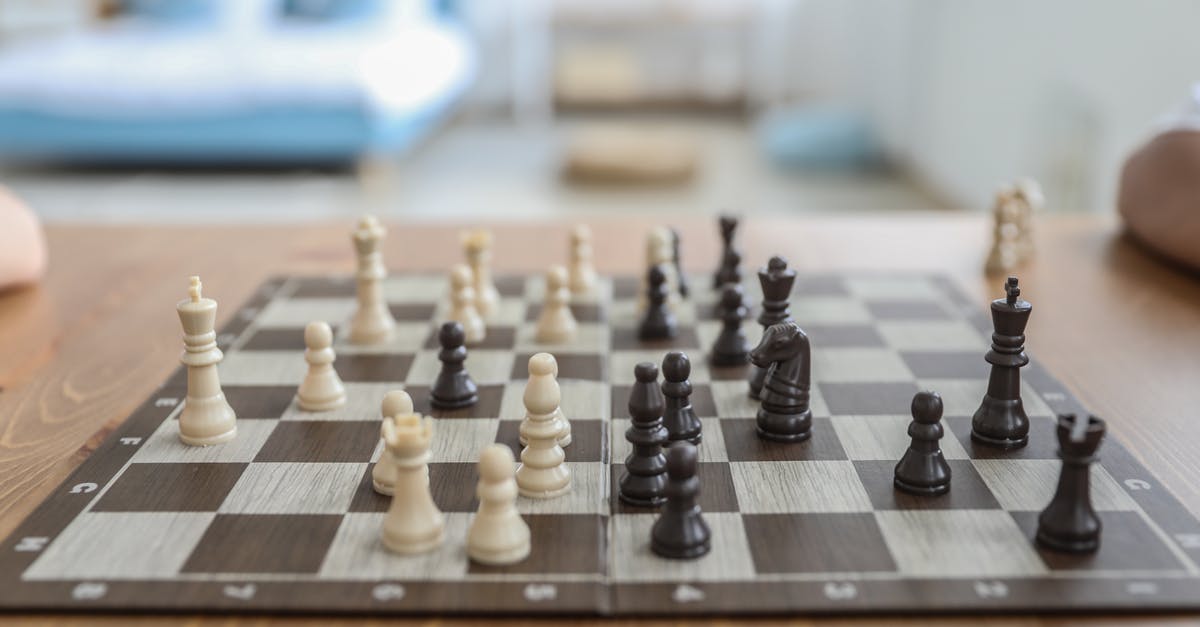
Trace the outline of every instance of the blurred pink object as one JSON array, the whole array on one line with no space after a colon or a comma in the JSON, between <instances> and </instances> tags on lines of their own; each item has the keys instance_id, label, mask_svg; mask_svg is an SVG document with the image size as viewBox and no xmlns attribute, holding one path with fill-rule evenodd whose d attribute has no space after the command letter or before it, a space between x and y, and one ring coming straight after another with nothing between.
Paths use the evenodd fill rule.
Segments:
<instances>
[{"instance_id":1,"label":"blurred pink object","mask_svg":"<svg viewBox=\"0 0 1200 627\"><path fill-rule=\"evenodd\" d=\"M0 290L20 285L33 283L39 280L44 273L47 261L46 243L40 223L32 211L6 188L0 186Z\"/></svg>"}]
</instances>

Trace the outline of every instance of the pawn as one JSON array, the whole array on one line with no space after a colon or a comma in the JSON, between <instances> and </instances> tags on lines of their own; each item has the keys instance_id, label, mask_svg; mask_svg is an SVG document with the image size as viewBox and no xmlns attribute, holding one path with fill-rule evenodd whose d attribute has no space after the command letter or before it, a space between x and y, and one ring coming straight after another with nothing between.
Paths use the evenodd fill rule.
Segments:
<instances>
[{"instance_id":1,"label":"pawn","mask_svg":"<svg viewBox=\"0 0 1200 627\"><path fill-rule=\"evenodd\" d=\"M389 496L393 494L397 471L393 457L386 452L386 444L384 450L372 471L372 484L376 492ZM415 411L410 394L402 390L392 390L385 395L381 403L381 415L385 420L399 415L411 414Z\"/></svg>"},{"instance_id":2,"label":"pawn","mask_svg":"<svg viewBox=\"0 0 1200 627\"><path fill-rule=\"evenodd\" d=\"M596 292L597 276L593 264L592 234L588 226L580 224L571 231L570 240L569 285L572 296L587 296L592 295Z\"/></svg>"},{"instance_id":3,"label":"pawn","mask_svg":"<svg viewBox=\"0 0 1200 627\"><path fill-rule=\"evenodd\" d=\"M524 396L526 415L520 427L520 434L527 443L521 453L521 463L516 472L516 479L520 495L528 497L543 499L559 496L569 491L571 478L569 467L564 464L565 453L559 442L563 430L558 409L558 394L529 394ZM549 360L535 356L530 363L530 369L534 376L552 376L553 366Z\"/></svg>"},{"instance_id":4,"label":"pawn","mask_svg":"<svg viewBox=\"0 0 1200 627\"><path fill-rule=\"evenodd\" d=\"M632 450L625 460L624 472L619 482L619 497L622 502L638 507L656 507L665 502L666 460L661 449L668 441L669 433L663 425L664 398L657 382L658 368L652 362L641 362L635 368L636 381L631 390L628 403L628 408L632 421L625 433L626 440L631 444Z\"/></svg>"},{"instance_id":5,"label":"pawn","mask_svg":"<svg viewBox=\"0 0 1200 627\"><path fill-rule=\"evenodd\" d=\"M677 327L676 318L668 306L668 293L669 287L666 282L666 273L661 264L650 267L647 277L647 298L648 304L638 329L638 336L640 340L663 340L673 338L677 333Z\"/></svg>"},{"instance_id":6,"label":"pawn","mask_svg":"<svg viewBox=\"0 0 1200 627\"><path fill-rule=\"evenodd\" d=\"M486 565L505 565L520 562L531 554L531 530L521 517L516 507L518 488L514 478L514 458L510 448L502 444L493 444L486 447L480 456L478 467L480 476L476 492L479 502L478 510L467 532L467 553L471 560Z\"/></svg>"},{"instance_id":7,"label":"pawn","mask_svg":"<svg viewBox=\"0 0 1200 627\"><path fill-rule=\"evenodd\" d=\"M742 286L736 283L725 284L722 290L721 299L717 307L717 313L722 322L722 330L714 342L710 355L710 361L713 366L722 367L740 366L748 363L750 347L741 324L748 314L748 309L745 303Z\"/></svg>"},{"instance_id":8,"label":"pawn","mask_svg":"<svg viewBox=\"0 0 1200 627\"><path fill-rule=\"evenodd\" d=\"M686 442L676 442L669 447L667 453L667 466L668 482L666 488L666 505L651 529L651 550L660 556L675 559L694 559L707 554L711 548L711 532L703 517L697 500L701 486L696 476L698 456L696 446Z\"/></svg>"},{"instance_id":9,"label":"pawn","mask_svg":"<svg viewBox=\"0 0 1200 627\"><path fill-rule=\"evenodd\" d=\"M314 321L306 326L304 336L306 347L304 357L308 365L308 370L297 392L298 405L302 410L317 412L333 410L343 406L346 401L346 390L333 365L336 356L332 347L333 335L331 328L326 322Z\"/></svg>"},{"instance_id":10,"label":"pawn","mask_svg":"<svg viewBox=\"0 0 1200 627\"><path fill-rule=\"evenodd\" d=\"M460 323L463 327L466 345L474 345L483 341L486 336L486 329L483 318L476 306L476 294L474 284L474 274L468 265L456 264L451 272L451 306L448 319Z\"/></svg>"},{"instance_id":11,"label":"pawn","mask_svg":"<svg viewBox=\"0 0 1200 627\"><path fill-rule=\"evenodd\" d=\"M477 386L466 370L464 363L467 357L467 350L464 345L465 337L463 327L459 322L451 321L443 324L440 329L438 338L441 346L438 357L442 365L430 392L430 403L433 408L443 410L453 410L473 406L478 400Z\"/></svg>"},{"instance_id":12,"label":"pawn","mask_svg":"<svg viewBox=\"0 0 1200 627\"><path fill-rule=\"evenodd\" d=\"M529 377L524 392L523 400L526 407L553 407L554 418L560 431L558 442L561 447L566 447L572 442L572 429L561 408L561 391L557 380L558 366L554 356L549 353L538 353L530 357L528 364ZM523 420L519 438L522 447L529 442L525 435L526 421Z\"/></svg>"},{"instance_id":13,"label":"pawn","mask_svg":"<svg viewBox=\"0 0 1200 627\"><path fill-rule=\"evenodd\" d=\"M1096 453L1105 435L1106 423L1097 417L1080 418L1073 414L1059 415L1056 431L1062 465L1056 491L1050 502L1039 516L1036 540L1038 544L1051 550L1072 553L1090 553L1099 549L1102 524L1093 507L1090 494L1090 465L1096 461Z\"/></svg>"},{"instance_id":14,"label":"pawn","mask_svg":"<svg viewBox=\"0 0 1200 627\"><path fill-rule=\"evenodd\" d=\"M543 306L536 325L536 341L545 344L567 343L573 340L577 333L577 323L569 306L570 294L566 269L561 266L555 265L548 270L545 276L545 293Z\"/></svg>"},{"instance_id":15,"label":"pawn","mask_svg":"<svg viewBox=\"0 0 1200 627\"><path fill-rule=\"evenodd\" d=\"M914 395L911 406L913 421L907 429L912 443L895 467L894 484L896 488L908 493L921 496L937 496L950 491L951 470L938 443L945 431L940 423L943 411L943 401L936 392L924 391Z\"/></svg>"},{"instance_id":16,"label":"pawn","mask_svg":"<svg viewBox=\"0 0 1200 627\"><path fill-rule=\"evenodd\" d=\"M428 471L429 450L433 434L432 419L414 414L402 414L384 420L382 430L387 453L393 456L397 473L392 500L384 519L381 537L384 544L388 549L401 554L411 554L431 551L442 543L444 536L444 516L434 503L430 490Z\"/></svg>"},{"instance_id":17,"label":"pawn","mask_svg":"<svg viewBox=\"0 0 1200 627\"><path fill-rule=\"evenodd\" d=\"M688 379L691 371L690 360L684 352L672 351L665 356L662 365L663 382L661 388L665 401L665 408L663 416L663 424L668 432L670 442L685 440L695 445L700 445L702 425L693 408L690 399L693 388Z\"/></svg>"}]
</instances>

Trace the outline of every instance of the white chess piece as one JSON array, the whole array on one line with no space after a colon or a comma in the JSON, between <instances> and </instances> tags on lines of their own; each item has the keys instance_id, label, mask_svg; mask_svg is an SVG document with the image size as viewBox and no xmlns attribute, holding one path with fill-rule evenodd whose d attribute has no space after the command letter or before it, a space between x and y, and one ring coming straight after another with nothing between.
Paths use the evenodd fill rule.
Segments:
<instances>
[{"instance_id":1,"label":"white chess piece","mask_svg":"<svg viewBox=\"0 0 1200 627\"><path fill-rule=\"evenodd\" d=\"M393 494L397 472L394 457L387 452L386 445L372 471L372 484L376 492L389 496ZM403 390L392 390L385 395L381 403L381 415L385 420L399 415L411 414L414 410L411 396ZM381 427L381 441L382 439L382 425Z\"/></svg>"},{"instance_id":2,"label":"white chess piece","mask_svg":"<svg viewBox=\"0 0 1200 627\"><path fill-rule=\"evenodd\" d=\"M1022 263L1029 260L1035 255L1035 245L1033 235L1034 217L1044 209L1045 199L1040 184L1032 178L1021 178L1014 184L1015 192L1015 198L1021 210L1018 214L1016 222L1018 233L1016 240L1017 255Z\"/></svg>"},{"instance_id":3,"label":"white chess piece","mask_svg":"<svg viewBox=\"0 0 1200 627\"><path fill-rule=\"evenodd\" d=\"M367 215L362 217L352 235L357 257L356 288L357 308L350 322L349 342L360 345L378 344L388 342L394 334L395 324L383 295L382 284L387 274L380 248L381 242L387 231L374 216Z\"/></svg>"},{"instance_id":4,"label":"white chess piece","mask_svg":"<svg viewBox=\"0 0 1200 627\"><path fill-rule=\"evenodd\" d=\"M567 272L562 266L554 265L545 274L545 292L542 309L536 324L535 339L538 343L551 344L572 342L577 333L577 324L570 308L570 295L567 285Z\"/></svg>"},{"instance_id":5,"label":"white chess piece","mask_svg":"<svg viewBox=\"0 0 1200 627\"><path fill-rule=\"evenodd\" d=\"M572 295L582 297L592 296L596 293L597 277L593 264L593 258L592 235L589 226L580 224L571 231L570 240L569 286Z\"/></svg>"},{"instance_id":6,"label":"white chess piece","mask_svg":"<svg viewBox=\"0 0 1200 627\"><path fill-rule=\"evenodd\" d=\"M562 433L557 394L530 394L523 396L527 414L520 427L520 435L527 443L521 454L521 464L515 473L520 495L532 498L552 498L569 492L571 478L569 469L564 463L565 453L558 441ZM549 375L554 371L548 360L543 359L531 360L531 370L538 376Z\"/></svg>"},{"instance_id":7,"label":"white chess piece","mask_svg":"<svg viewBox=\"0 0 1200 627\"><path fill-rule=\"evenodd\" d=\"M397 472L391 504L383 522L381 537L386 548L398 553L407 554L427 552L440 545L444 538L444 517L433 501L429 485L428 469L429 449L433 434L432 419L415 414L403 414L383 420L382 432L388 455L392 455Z\"/></svg>"},{"instance_id":8,"label":"white chess piece","mask_svg":"<svg viewBox=\"0 0 1200 627\"><path fill-rule=\"evenodd\" d=\"M336 356L332 347L333 337L332 330L328 324L322 321L313 321L306 326L304 336L306 347L304 358L308 365L308 370L296 393L299 408L306 411L319 412L332 410L344 406L346 401L346 390L333 365Z\"/></svg>"},{"instance_id":9,"label":"white chess piece","mask_svg":"<svg viewBox=\"0 0 1200 627\"><path fill-rule=\"evenodd\" d=\"M492 236L490 232L482 229L476 229L463 234L462 239L466 258L473 273L476 302L476 308L483 319L490 319L498 312L500 296L491 276L492 242Z\"/></svg>"},{"instance_id":10,"label":"white chess piece","mask_svg":"<svg viewBox=\"0 0 1200 627\"><path fill-rule=\"evenodd\" d=\"M571 426L561 409L561 390L557 381L558 371L557 361L552 354L543 352L531 356L528 363L529 377L524 391L523 400L526 407L554 407L555 420L558 424L559 432L558 444L562 447L567 447L572 441L572 431ZM522 422L519 439L522 445L527 445L527 439L524 435L528 417Z\"/></svg>"},{"instance_id":11,"label":"white chess piece","mask_svg":"<svg viewBox=\"0 0 1200 627\"><path fill-rule=\"evenodd\" d=\"M985 265L985 270L990 273L1006 273L1016 268L1021 262L1018 238L1019 234L1018 215L1021 210L1010 186L1004 186L997 192L993 209L993 241Z\"/></svg>"},{"instance_id":12,"label":"white chess piece","mask_svg":"<svg viewBox=\"0 0 1200 627\"><path fill-rule=\"evenodd\" d=\"M517 563L529 556L531 548L531 536L529 527L521 517L516 507L518 489L514 477L514 459L510 448L502 444L492 444L482 451L478 465L480 478L476 492L480 505L467 533L467 554L473 561L489 565L503 565Z\"/></svg>"},{"instance_id":13,"label":"white chess piece","mask_svg":"<svg viewBox=\"0 0 1200 627\"><path fill-rule=\"evenodd\" d=\"M475 305L476 299L474 287L473 273L467 265L457 264L452 269L450 278L451 288L451 305L448 320L459 322L463 326L465 337L465 342L468 346L478 344L486 338L486 328L484 322Z\"/></svg>"},{"instance_id":14,"label":"white chess piece","mask_svg":"<svg viewBox=\"0 0 1200 627\"><path fill-rule=\"evenodd\" d=\"M178 419L180 440L184 443L193 446L206 446L230 441L237 435L236 414L223 395L216 365L223 359L223 353L217 346L215 333L216 301L202 296L202 285L198 276L190 277L189 298L177 303L177 312L183 328L185 348L180 360L188 368L186 401Z\"/></svg>"}]
</instances>

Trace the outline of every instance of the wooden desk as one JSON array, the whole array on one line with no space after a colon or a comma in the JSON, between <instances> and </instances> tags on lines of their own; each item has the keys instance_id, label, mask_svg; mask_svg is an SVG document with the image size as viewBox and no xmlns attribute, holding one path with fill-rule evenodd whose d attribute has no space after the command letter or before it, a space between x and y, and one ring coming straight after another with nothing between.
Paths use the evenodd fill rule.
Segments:
<instances>
[{"instance_id":1,"label":"wooden desk","mask_svg":"<svg viewBox=\"0 0 1200 627\"><path fill-rule=\"evenodd\" d=\"M189 274L201 274L208 294L222 301L221 322L267 276L280 273L349 273L354 265L346 223L285 227L50 227L51 271L42 286L0 296L0 419L0 534L7 534L178 364L179 332L173 309ZM1037 227L1039 259L1020 273L1024 296L1036 305L1028 332L1031 351L1110 424L1110 429L1195 513L1200 513L1199 421L1195 419L1200 402L1200 280L1153 260L1119 236L1113 220L1091 216L1046 216ZM951 274L982 306L1001 292L1001 279L984 277L979 268L989 240L986 216L933 214L767 217L746 220L739 237L750 266L774 252L784 253L798 269L934 269ZM642 262L642 233L648 225L669 222L682 228L684 264L695 271L711 271L719 244L714 223L707 217L664 215L651 218L592 219L598 268L603 272L631 272ZM495 263L498 270L534 270L565 257L568 223L496 225ZM456 225L392 225L385 256L393 270L443 269L460 258ZM27 617L36 624L127 623L128 619ZM1031 622L1065 624L1065 619Z\"/></svg>"}]
</instances>

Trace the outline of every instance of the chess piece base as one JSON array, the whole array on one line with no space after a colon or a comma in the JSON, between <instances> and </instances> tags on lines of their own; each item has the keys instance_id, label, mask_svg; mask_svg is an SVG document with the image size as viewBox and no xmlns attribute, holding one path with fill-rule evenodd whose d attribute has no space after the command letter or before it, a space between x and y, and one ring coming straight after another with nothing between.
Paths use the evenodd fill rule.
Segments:
<instances>
[{"instance_id":1,"label":"chess piece base","mask_svg":"<svg viewBox=\"0 0 1200 627\"><path fill-rule=\"evenodd\" d=\"M448 401L434 399L430 398L430 404L434 409L443 410L454 410L461 409L475 405L478 401L478 395L475 394L470 396L459 399Z\"/></svg>"},{"instance_id":2,"label":"chess piece base","mask_svg":"<svg viewBox=\"0 0 1200 627\"><path fill-rule=\"evenodd\" d=\"M629 497L624 494L619 493L619 497L620 501L628 505L639 507L655 508L664 504L667 500L665 496L660 496L647 499L642 499Z\"/></svg>"},{"instance_id":3,"label":"chess piece base","mask_svg":"<svg viewBox=\"0 0 1200 627\"><path fill-rule=\"evenodd\" d=\"M382 483L378 481L373 480L372 484L375 491L380 494L388 496L392 496L394 492L394 486Z\"/></svg>"},{"instance_id":4,"label":"chess piece base","mask_svg":"<svg viewBox=\"0 0 1200 627\"><path fill-rule=\"evenodd\" d=\"M470 549L469 556L472 561L485 565L500 566L514 564L522 561L530 555L531 547L529 543L511 548L502 550L490 551L478 548Z\"/></svg>"},{"instance_id":5,"label":"chess piece base","mask_svg":"<svg viewBox=\"0 0 1200 627\"><path fill-rule=\"evenodd\" d=\"M520 496L537 499L548 499L560 496L570 491L570 482L560 488L542 491L536 491L519 488L518 492Z\"/></svg>"},{"instance_id":6,"label":"chess piece base","mask_svg":"<svg viewBox=\"0 0 1200 627\"><path fill-rule=\"evenodd\" d=\"M780 442L799 442L807 440L811 437L812 416L811 411L807 410L800 414L779 414L760 408L756 419L758 436L763 439Z\"/></svg>"},{"instance_id":7,"label":"chess piece base","mask_svg":"<svg viewBox=\"0 0 1200 627\"><path fill-rule=\"evenodd\" d=\"M321 412L334 410L342 407L347 403L344 394L327 399L302 399L297 395L297 404L301 410L309 412Z\"/></svg>"},{"instance_id":8,"label":"chess piece base","mask_svg":"<svg viewBox=\"0 0 1200 627\"><path fill-rule=\"evenodd\" d=\"M707 541L703 544L681 550L677 547L664 546L652 540L651 545L652 550L657 556L673 559L680 559L682 560L698 558L710 552L711 548L711 541Z\"/></svg>"},{"instance_id":9,"label":"chess piece base","mask_svg":"<svg viewBox=\"0 0 1200 627\"><path fill-rule=\"evenodd\" d=\"M179 436L181 441L185 444L191 446L199 446L204 447L224 443L232 440L236 437L237 429L236 424L233 428L223 433L211 436L201 437L188 436L181 432Z\"/></svg>"},{"instance_id":10,"label":"chess piece base","mask_svg":"<svg viewBox=\"0 0 1200 627\"><path fill-rule=\"evenodd\" d=\"M385 530L381 537L384 544L388 549L396 553L403 554L416 554L428 552L436 548L442 544L444 540L444 529L440 525L431 536L424 538L405 541L398 538L394 538L389 534Z\"/></svg>"},{"instance_id":11,"label":"chess piece base","mask_svg":"<svg viewBox=\"0 0 1200 627\"><path fill-rule=\"evenodd\" d=\"M939 496L948 493L950 489L950 483L935 485L918 485L905 482L898 478L894 480L894 487L906 493L918 496Z\"/></svg>"},{"instance_id":12,"label":"chess piece base","mask_svg":"<svg viewBox=\"0 0 1200 627\"><path fill-rule=\"evenodd\" d=\"M1027 445L1029 439L1027 435L1017 438L994 438L980 433L972 429L971 435L971 439L976 442L1004 450L1008 450L1020 448Z\"/></svg>"},{"instance_id":13,"label":"chess piece base","mask_svg":"<svg viewBox=\"0 0 1200 627\"><path fill-rule=\"evenodd\" d=\"M1093 538L1059 538L1040 531L1036 534L1036 540L1039 545L1045 548L1059 552L1074 553L1091 553L1097 551L1100 544L1100 540L1098 536Z\"/></svg>"}]
</instances>

